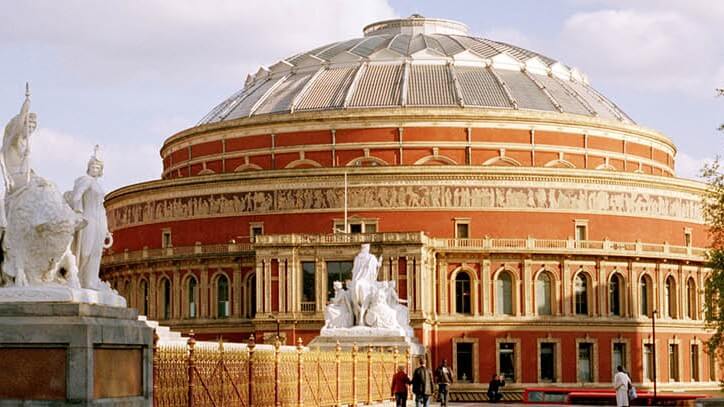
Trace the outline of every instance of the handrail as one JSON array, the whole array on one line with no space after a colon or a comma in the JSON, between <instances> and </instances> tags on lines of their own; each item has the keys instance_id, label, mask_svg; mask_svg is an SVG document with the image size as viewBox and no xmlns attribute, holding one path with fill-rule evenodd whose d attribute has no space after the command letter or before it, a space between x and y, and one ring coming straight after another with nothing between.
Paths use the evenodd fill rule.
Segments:
<instances>
[{"instance_id":1,"label":"handrail","mask_svg":"<svg viewBox=\"0 0 724 407\"><path fill-rule=\"evenodd\" d=\"M184 246L153 249L145 248L141 250L107 254L102 257L102 264L106 265L150 259L159 259L185 256L234 254L253 251L255 247L279 245L351 244L364 243L411 243L426 244L440 251L453 251L457 252L473 250L487 252L513 252L566 253L613 255L645 257L659 257L698 260L705 260L706 248L671 245L667 243L622 242L607 240L598 241L590 240L518 238L429 238L421 232L402 232L397 233L351 234L298 234L257 236L257 243L237 243Z\"/></svg>"}]
</instances>

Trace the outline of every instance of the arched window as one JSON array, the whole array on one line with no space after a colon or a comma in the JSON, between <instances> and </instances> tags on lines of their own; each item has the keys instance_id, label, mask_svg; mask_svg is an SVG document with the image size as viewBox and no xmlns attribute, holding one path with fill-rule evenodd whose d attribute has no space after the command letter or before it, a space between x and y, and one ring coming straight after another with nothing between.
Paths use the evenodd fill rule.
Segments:
<instances>
[{"instance_id":1,"label":"arched window","mask_svg":"<svg viewBox=\"0 0 724 407\"><path fill-rule=\"evenodd\" d=\"M673 276L669 276L666 280L665 285L665 299L664 308L665 316L671 318L676 318L676 284Z\"/></svg>"},{"instance_id":2,"label":"arched window","mask_svg":"<svg viewBox=\"0 0 724 407\"><path fill-rule=\"evenodd\" d=\"M585 273L580 272L576 276L574 282L574 306L576 315L588 315L588 279Z\"/></svg>"},{"instance_id":3,"label":"arched window","mask_svg":"<svg viewBox=\"0 0 724 407\"><path fill-rule=\"evenodd\" d=\"M460 314L471 314L471 285L470 276L465 272L458 272L455 278L455 290L456 312Z\"/></svg>"},{"instance_id":4,"label":"arched window","mask_svg":"<svg viewBox=\"0 0 724 407\"><path fill-rule=\"evenodd\" d=\"M139 288L139 312L143 315L148 315L148 304L149 296L148 283L145 279L140 281Z\"/></svg>"},{"instance_id":5,"label":"arched window","mask_svg":"<svg viewBox=\"0 0 724 407\"><path fill-rule=\"evenodd\" d=\"M503 271L499 273L496 284L497 284L497 302L496 313L500 315L513 315L513 279L510 273L506 271Z\"/></svg>"},{"instance_id":6,"label":"arched window","mask_svg":"<svg viewBox=\"0 0 724 407\"><path fill-rule=\"evenodd\" d=\"M609 285L609 310L611 315L618 316L622 316L623 302L623 298L622 294L623 286L623 279L620 274L614 273L611 277Z\"/></svg>"},{"instance_id":7,"label":"arched window","mask_svg":"<svg viewBox=\"0 0 724 407\"><path fill-rule=\"evenodd\" d=\"M186 316L189 318L197 318L198 303L197 298L198 293L197 286L197 281L194 276L190 276L187 280L186 292L187 298L187 307Z\"/></svg>"},{"instance_id":8,"label":"arched window","mask_svg":"<svg viewBox=\"0 0 724 407\"><path fill-rule=\"evenodd\" d=\"M167 320L171 319L172 303L171 283L168 278L164 278L161 280L160 289L161 292L159 306L160 306L159 315L162 319Z\"/></svg>"},{"instance_id":9,"label":"arched window","mask_svg":"<svg viewBox=\"0 0 724 407\"><path fill-rule=\"evenodd\" d=\"M227 277L221 274L216 280L216 285L217 317L222 318L228 317L230 314L229 289L229 286Z\"/></svg>"},{"instance_id":10,"label":"arched window","mask_svg":"<svg viewBox=\"0 0 724 407\"><path fill-rule=\"evenodd\" d=\"M651 306L653 298L652 297L653 284L651 278L647 275L641 275L640 286L640 314L646 316L651 317L652 313L652 309Z\"/></svg>"},{"instance_id":11,"label":"arched window","mask_svg":"<svg viewBox=\"0 0 724 407\"><path fill-rule=\"evenodd\" d=\"M687 284L687 309L688 317L693 320L693 319L697 319L697 295L696 284L694 278L689 278Z\"/></svg>"},{"instance_id":12,"label":"arched window","mask_svg":"<svg viewBox=\"0 0 724 407\"><path fill-rule=\"evenodd\" d=\"M551 280L550 273L544 271L540 273L536 281L536 307L538 315L552 315L551 298Z\"/></svg>"}]
</instances>

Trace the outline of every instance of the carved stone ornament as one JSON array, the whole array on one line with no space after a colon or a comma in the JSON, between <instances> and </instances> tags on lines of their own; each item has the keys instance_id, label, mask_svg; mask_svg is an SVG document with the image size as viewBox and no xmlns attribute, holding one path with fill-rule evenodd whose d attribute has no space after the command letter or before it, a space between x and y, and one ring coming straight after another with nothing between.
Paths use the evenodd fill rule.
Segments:
<instances>
[{"instance_id":1,"label":"carved stone ornament","mask_svg":"<svg viewBox=\"0 0 724 407\"><path fill-rule=\"evenodd\" d=\"M409 315L407 307L399 303L394 281L377 281L377 274L382 261L370 253L370 244L362 244L361 250L354 259L352 275L352 280L348 281L346 290L342 288L342 282L338 281L333 282L335 294L325 310L325 325L320 332L322 336L368 337L393 336L413 337L413 332L409 324Z\"/></svg>"},{"instance_id":2,"label":"carved stone ornament","mask_svg":"<svg viewBox=\"0 0 724 407\"><path fill-rule=\"evenodd\" d=\"M100 250L93 254L97 259L91 267L85 266L80 274L76 256L81 253L87 261L87 251L73 251L74 237L93 224L87 217L91 207L72 208L53 183L35 173L30 166L30 138L36 127L36 115L30 112L30 93L27 89L26 97L19 114L12 119L5 128L0 159L0 163L5 189L5 196L0 205L0 232L3 236L2 252L3 258L0 276L0 302L84 302L126 307L126 301L106 284L98 281ZM99 242L94 242L95 237L84 240L85 247L95 245L102 248L106 237L104 233ZM94 197L102 210L103 192ZM105 212L102 212L102 225L93 227L105 230Z\"/></svg>"}]
</instances>

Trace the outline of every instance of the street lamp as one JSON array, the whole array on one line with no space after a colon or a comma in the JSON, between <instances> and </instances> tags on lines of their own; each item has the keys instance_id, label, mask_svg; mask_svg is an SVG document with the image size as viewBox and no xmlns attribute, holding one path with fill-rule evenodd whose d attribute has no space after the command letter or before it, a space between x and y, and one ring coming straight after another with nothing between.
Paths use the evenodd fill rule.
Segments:
<instances>
[{"instance_id":1,"label":"street lamp","mask_svg":"<svg viewBox=\"0 0 724 407\"><path fill-rule=\"evenodd\" d=\"M652 333L653 343L652 350L653 366L652 368L653 372L654 394L653 399L654 405L656 404L657 392L657 369L656 346L656 338L655 323L657 312L657 310L652 310Z\"/></svg>"}]
</instances>

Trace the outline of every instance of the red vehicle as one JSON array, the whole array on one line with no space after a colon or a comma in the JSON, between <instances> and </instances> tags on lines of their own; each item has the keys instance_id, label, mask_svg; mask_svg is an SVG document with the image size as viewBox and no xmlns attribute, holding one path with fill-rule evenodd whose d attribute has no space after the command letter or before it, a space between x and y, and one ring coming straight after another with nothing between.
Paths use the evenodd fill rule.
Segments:
<instances>
[{"instance_id":1,"label":"red vehicle","mask_svg":"<svg viewBox=\"0 0 724 407\"><path fill-rule=\"evenodd\" d=\"M611 389L562 388L526 388L523 397L523 402L527 404L602 405L616 405L616 401L615 392ZM653 392L643 391L639 391L636 398L630 404L633 406L670 406L693 405L694 400L709 397L705 395L660 393L656 395L655 404Z\"/></svg>"}]
</instances>

